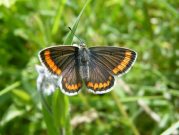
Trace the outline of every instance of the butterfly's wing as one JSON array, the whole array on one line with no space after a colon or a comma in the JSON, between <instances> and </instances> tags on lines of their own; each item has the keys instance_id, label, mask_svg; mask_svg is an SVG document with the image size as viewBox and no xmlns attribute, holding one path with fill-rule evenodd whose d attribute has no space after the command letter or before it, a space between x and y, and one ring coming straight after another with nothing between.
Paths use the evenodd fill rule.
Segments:
<instances>
[{"instance_id":1,"label":"butterfly's wing","mask_svg":"<svg viewBox=\"0 0 179 135\"><path fill-rule=\"evenodd\" d=\"M39 52L39 58L41 62L48 70L50 72L54 75L58 76L60 78L58 82L58 86L61 88L62 92L68 95L74 95L78 93L82 86L82 81L79 74L78 63L78 49L80 48L73 46L56 46L52 47L46 48Z\"/></svg>"},{"instance_id":2,"label":"butterfly's wing","mask_svg":"<svg viewBox=\"0 0 179 135\"><path fill-rule=\"evenodd\" d=\"M127 72L130 68L134 62L136 58L137 53L129 49L116 47L92 47L90 48L89 49L89 54L90 58L89 65L89 78L86 82L86 85L88 89L94 93L99 94L105 93L109 91L110 91L110 89L114 84L115 80L114 76L117 75L122 75L122 74Z\"/></svg>"},{"instance_id":3,"label":"butterfly's wing","mask_svg":"<svg viewBox=\"0 0 179 135\"><path fill-rule=\"evenodd\" d=\"M95 61L102 64L111 74L116 75L121 75L127 72L131 67L135 61L136 57L137 57L137 53L134 51L126 48L116 47L92 47L90 48L89 48L91 56Z\"/></svg>"},{"instance_id":4,"label":"butterfly's wing","mask_svg":"<svg viewBox=\"0 0 179 135\"><path fill-rule=\"evenodd\" d=\"M82 80L79 73L79 67L77 63L78 63L77 60L75 61L70 61L72 62L68 65L70 66L66 68L62 73L62 78L60 79L58 84L59 84L62 91L64 93L71 96L74 95L79 94L77 93L81 90L82 84Z\"/></svg>"},{"instance_id":5,"label":"butterfly's wing","mask_svg":"<svg viewBox=\"0 0 179 135\"><path fill-rule=\"evenodd\" d=\"M105 66L104 66L92 57L90 57L89 66L89 78L86 80L85 81L86 87L92 92L96 94L101 94L106 93L110 91L112 86L114 85L115 78L106 70Z\"/></svg>"}]
</instances>

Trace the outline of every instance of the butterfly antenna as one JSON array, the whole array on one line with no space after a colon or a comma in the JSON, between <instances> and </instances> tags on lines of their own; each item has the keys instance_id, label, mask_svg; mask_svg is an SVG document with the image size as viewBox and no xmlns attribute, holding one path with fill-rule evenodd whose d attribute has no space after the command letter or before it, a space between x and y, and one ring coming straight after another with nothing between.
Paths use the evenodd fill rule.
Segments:
<instances>
[{"instance_id":1,"label":"butterfly antenna","mask_svg":"<svg viewBox=\"0 0 179 135\"><path fill-rule=\"evenodd\" d=\"M69 29L72 33L81 43L81 44L85 44L84 43L74 32L71 28L72 27L68 27Z\"/></svg>"}]
</instances>

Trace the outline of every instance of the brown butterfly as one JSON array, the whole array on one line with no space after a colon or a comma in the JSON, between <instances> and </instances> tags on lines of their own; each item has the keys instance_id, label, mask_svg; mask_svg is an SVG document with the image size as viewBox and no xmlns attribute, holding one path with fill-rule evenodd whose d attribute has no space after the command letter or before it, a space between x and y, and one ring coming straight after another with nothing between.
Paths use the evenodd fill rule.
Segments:
<instances>
[{"instance_id":1,"label":"brown butterfly","mask_svg":"<svg viewBox=\"0 0 179 135\"><path fill-rule=\"evenodd\" d=\"M136 52L132 50L126 48L116 47L93 47L87 48L83 42L78 46L55 46L49 47L44 49L39 52L39 58L42 64L53 74L59 77L58 85L62 91L64 93L68 95L76 95L80 91L82 87L84 82L88 90L96 94L101 94L106 93L110 91L115 82L115 76L121 75L125 73L130 69L134 62L137 56Z\"/></svg>"}]
</instances>

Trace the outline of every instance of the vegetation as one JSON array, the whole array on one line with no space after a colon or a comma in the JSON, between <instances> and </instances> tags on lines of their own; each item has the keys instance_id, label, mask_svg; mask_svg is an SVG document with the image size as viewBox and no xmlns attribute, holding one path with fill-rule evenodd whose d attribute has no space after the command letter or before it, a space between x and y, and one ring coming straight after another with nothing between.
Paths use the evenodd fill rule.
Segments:
<instances>
[{"instance_id":1,"label":"vegetation","mask_svg":"<svg viewBox=\"0 0 179 135\"><path fill-rule=\"evenodd\" d=\"M179 1L167 0L143 0L139 1L131 0L127 1L123 0L110 0L106 1L100 0L96 1L92 0L85 1L79 0L74 1L66 0L8 0L0 0L0 99L0 135L54 135L58 134L91 135L128 135L132 134L151 135L160 135L179 134L179 35L179 18L178 9ZM38 74L34 66L40 63L37 55L39 50L52 45L78 43L79 41L72 36L67 27L71 26L78 36L85 41L88 47L101 45L112 46L121 46L133 49L138 53L138 57L132 69L125 75L117 79L117 83L111 92L103 95L95 95L90 93L84 88L82 92L77 96L69 97L61 93L59 89L50 95L44 95L37 90L36 81Z\"/></svg>"}]
</instances>

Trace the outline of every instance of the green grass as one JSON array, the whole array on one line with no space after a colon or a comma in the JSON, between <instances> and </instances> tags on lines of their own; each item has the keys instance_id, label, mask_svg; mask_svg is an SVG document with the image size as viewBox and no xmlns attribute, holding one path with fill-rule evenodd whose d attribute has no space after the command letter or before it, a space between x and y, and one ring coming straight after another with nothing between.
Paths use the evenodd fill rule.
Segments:
<instances>
[{"instance_id":1,"label":"green grass","mask_svg":"<svg viewBox=\"0 0 179 135\"><path fill-rule=\"evenodd\" d=\"M178 79L179 73L179 21L178 8L179 2L170 0L147 0L135 1L113 0L105 1L101 0L95 1L87 1L85 6L85 1L52 0L33 0L29 1L17 0L8 1L0 0L0 7L0 79L0 135L23 135L25 134L30 135L39 134L44 135L48 134L53 135L66 133L68 135L72 134L77 135L99 135L103 134L116 135L121 134L128 135L132 134L151 135L156 135L161 134L165 135L174 134L179 134L179 83ZM35 65L39 63L37 54L40 49L47 47L51 45L79 43L79 42L68 29L68 26L72 27L74 32L89 46L120 46L130 48L136 51L138 55L136 62L130 72L119 78L112 92L102 95L94 95L90 93L85 89L77 96L69 97L63 94L58 90L50 96L41 95L37 90L36 85L36 80L38 75L35 69ZM93 119L91 109L95 112L97 117ZM69 123L74 120L78 118L74 126ZM86 122L88 117L91 122ZM86 118L81 122L82 118Z\"/></svg>"}]
</instances>

